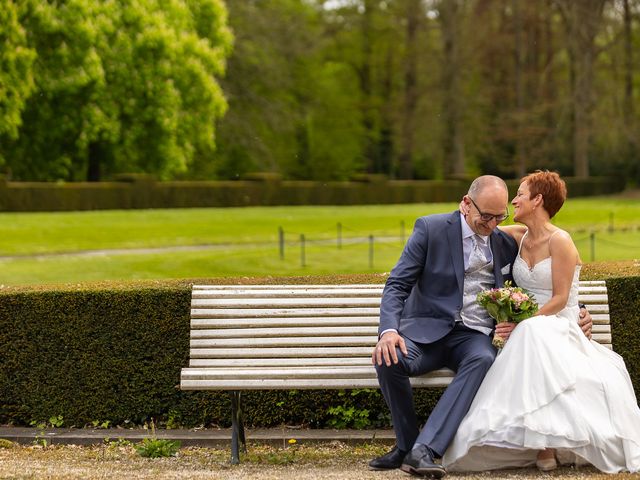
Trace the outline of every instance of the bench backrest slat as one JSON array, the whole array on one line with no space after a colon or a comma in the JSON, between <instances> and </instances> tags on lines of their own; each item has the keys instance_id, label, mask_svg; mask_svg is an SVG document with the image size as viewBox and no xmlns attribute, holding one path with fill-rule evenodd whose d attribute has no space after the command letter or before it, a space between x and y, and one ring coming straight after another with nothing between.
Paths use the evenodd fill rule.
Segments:
<instances>
[{"instance_id":1,"label":"bench backrest slat","mask_svg":"<svg viewBox=\"0 0 640 480\"><path fill-rule=\"evenodd\" d=\"M338 316L345 315L350 316L379 315L379 308L350 308L348 309L337 307L335 308L307 308L257 309L199 309L192 309L191 314L192 318L234 318L251 317L255 318L264 317L290 317L305 316L309 317Z\"/></svg>"},{"instance_id":2,"label":"bench backrest slat","mask_svg":"<svg viewBox=\"0 0 640 480\"><path fill-rule=\"evenodd\" d=\"M368 317L358 316L352 317L276 317L254 318L197 318L191 320L191 328L192 334L200 329L249 328L262 328L299 327L310 327L317 326L321 327L352 326L373 326L377 327L379 320L379 316L370 316Z\"/></svg>"},{"instance_id":3,"label":"bench backrest slat","mask_svg":"<svg viewBox=\"0 0 640 480\"><path fill-rule=\"evenodd\" d=\"M191 290L262 290L288 290L292 289L297 290L334 289L338 290L351 289L378 289L382 290L384 286L381 284L325 284L307 285L302 284L298 285L194 285Z\"/></svg>"}]
</instances>

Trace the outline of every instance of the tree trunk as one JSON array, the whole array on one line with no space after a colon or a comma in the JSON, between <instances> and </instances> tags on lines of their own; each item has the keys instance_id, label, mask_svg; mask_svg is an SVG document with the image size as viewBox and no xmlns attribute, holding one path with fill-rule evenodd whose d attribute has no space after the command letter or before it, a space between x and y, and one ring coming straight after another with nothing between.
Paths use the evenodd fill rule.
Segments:
<instances>
[{"instance_id":1,"label":"tree trunk","mask_svg":"<svg viewBox=\"0 0 640 480\"><path fill-rule=\"evenodd\" d=\"M413 175L413 158L416 108L418 100L417 76L418 50L418 34L422 9L420 0L406 0L406 25L404 71L404 93L403 110L401 130L402 148L399 158L398 176L402 179L411 179Z\"/></svg>"},{"instance_id":2,"label":"tree trunk","mask_svg":"<svg viewBox=\"0 0 640 480\"><path fill-rule=\"evenodd\" d=\"M362 98L363 124L366 144L364 150L368 173L378 173L379 167L378 163L377 141L374 100L373 95L372 81L373 61L373 52L372 43L375 36L373 30L373 18L374 0L364 0L364 10L362 13L362 62L360 66L360 82Z\"/></svg>"},{"instance_id":3,"label":"tree trunk","mask_svg":"<svg viewBox=\"0 0 640 480\"><path fill-rule=\"evenodd\" d=\"M526 174L525 139L523 130L524 100L523 69L524 48L522 42L523 27L522 14L520 0L512 0L513 13L514 17L515 39L514 52L515 56L514 77L516 100L515 114L514 118L515 122L515 135L516 139L515 150L515 168L517 179L522 177Z\"/></svg>"},{"instance_id":4,"label":"tree trunk","mask_svg":"<svg viewBox=\"0 0 640 480\"><path fill-rule=\"evenodd\" d=\"M93 142L89 144L88 153L87 181L92 182L99 182L101 179L101 165L104 159L105 155L104 149L99 142Z\"/></svg>"},{"instance_id":5,"label":"tree trunk","mask_svg":"<svg viewBox=\"0 0 640 480\"><path fill-rule=\"evenodd\" d=\"M445 178L465 176L464 148L464 139L462 121L463 117L462 110L462 94L460 86L460 77L461 69L459 35L460 0L443 0L440 4L440 17L442 28L443 50L443 74L442 78L443 98L444 137L443 141L444 149L444 158L443 171Z\"/></svg>"},{"instance_id":6,"label":"tree trunk","mask_svg":"<svg viewBox=\"0 0 640 480\"><path fill-rule=\"evenodd\" d=\"M633 49L632 44L633 40L632 33L632 15L629 0L624 0L623 4L624 10L624 44L625 66L624 79L625 89L624 102L623 107L624 123L626 130L629 146L632 150L635 143L635 126L633 96Z\"/></svg>"},{"instance_id":7,"label":"tree trunk","mask_svg":"<svg viewBox=\"0 0 640 480\"><path fill-rule=\"evenodd\" d=\"M393 176L394 137L393 132L394 121L393 114L393 84L395 72L393 58L393 50L388 47L385 64L386 64L382 86L381 97L384 103L381 113L381 122L379 134L379 139L377 143L377 157L379 160L378 170L386 175Z\"/></svg>"},{"instance_id":8,"label":"tree trunk","mask_svg":"<svg viewBox=\"0 0 640 480\"><path fill-rule=\"evenodd\" d=\"M574 176L581 178L589 177L589 145L591 133L591 119L593 96L594 63L596 55L595 37L602 22L603 11L606 0L556 0L566 20L568 37L568 46L574 69L573 94L573 135L574 157Z\"/></svg>"}]
</instances>

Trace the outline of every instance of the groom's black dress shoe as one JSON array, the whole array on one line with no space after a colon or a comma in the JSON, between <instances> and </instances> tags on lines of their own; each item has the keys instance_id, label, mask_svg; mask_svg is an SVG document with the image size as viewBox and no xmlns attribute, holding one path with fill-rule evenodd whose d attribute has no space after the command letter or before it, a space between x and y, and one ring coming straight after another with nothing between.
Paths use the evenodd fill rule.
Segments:
<instances>
[{"instance_id":1,"label":"groom's black dress shoe","mask_svg":"<svg viewBox=\"0 0 640 480\"><path fill-rule=\"evenodd\" d=\"M396 445L391 451L384 455L376 458L370 461L369 464L370 469L375 470L387 470L396 469L402 465L405 455L409 452L400 450Z\"/></svg>"},{"instance_id":2,"label":"groom's black dress shoe","mask_svg":"<svg viewBox=\"0 0 640 480\"><path fill-rule=\"evenodd\" d=\"M405 472L417 476L425 476L439 479L446 475L446 470L442 465L435 463L432 451L426 445L420 445L415 448L405 457L400 469Z\"/></svg>"}]
</instances>

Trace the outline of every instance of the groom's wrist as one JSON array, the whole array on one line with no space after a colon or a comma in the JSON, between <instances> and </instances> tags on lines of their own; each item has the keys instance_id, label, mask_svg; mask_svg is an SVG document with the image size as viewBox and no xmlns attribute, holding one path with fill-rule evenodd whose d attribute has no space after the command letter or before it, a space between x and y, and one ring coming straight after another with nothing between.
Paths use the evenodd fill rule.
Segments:
<instances>
[{"instance_id":1,"label":"groom's wrist","mask_svg":"<svg viewBox=\"0 0 640 480\"><path fill-rule=\"evenodd\" d=\"M583 303L579 303L578 305L580 309L584 309L582 308L586 309L586 305Z\"/></svg>"}]
</instances>

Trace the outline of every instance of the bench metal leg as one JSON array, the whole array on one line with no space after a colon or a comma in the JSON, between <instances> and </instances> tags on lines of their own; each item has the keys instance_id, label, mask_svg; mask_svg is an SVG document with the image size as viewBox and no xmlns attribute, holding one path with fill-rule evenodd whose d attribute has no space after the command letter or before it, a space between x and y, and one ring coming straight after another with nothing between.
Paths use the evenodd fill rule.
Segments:
<instances>
[{"instance_id":1,"label":"bench metal leg","mask_svg":"<svg viewBox=\"0 0 640 480\"><path fill-rule=\"evenodd\" d=\"M231 391L232 415L232 442L231 449L232 453L231 460L231 464L240 464L240 448L242 448L242 452L246 454L246 444L243 420L243 415L241 393L240 391Z\"/></svg>"}]
</instances>

